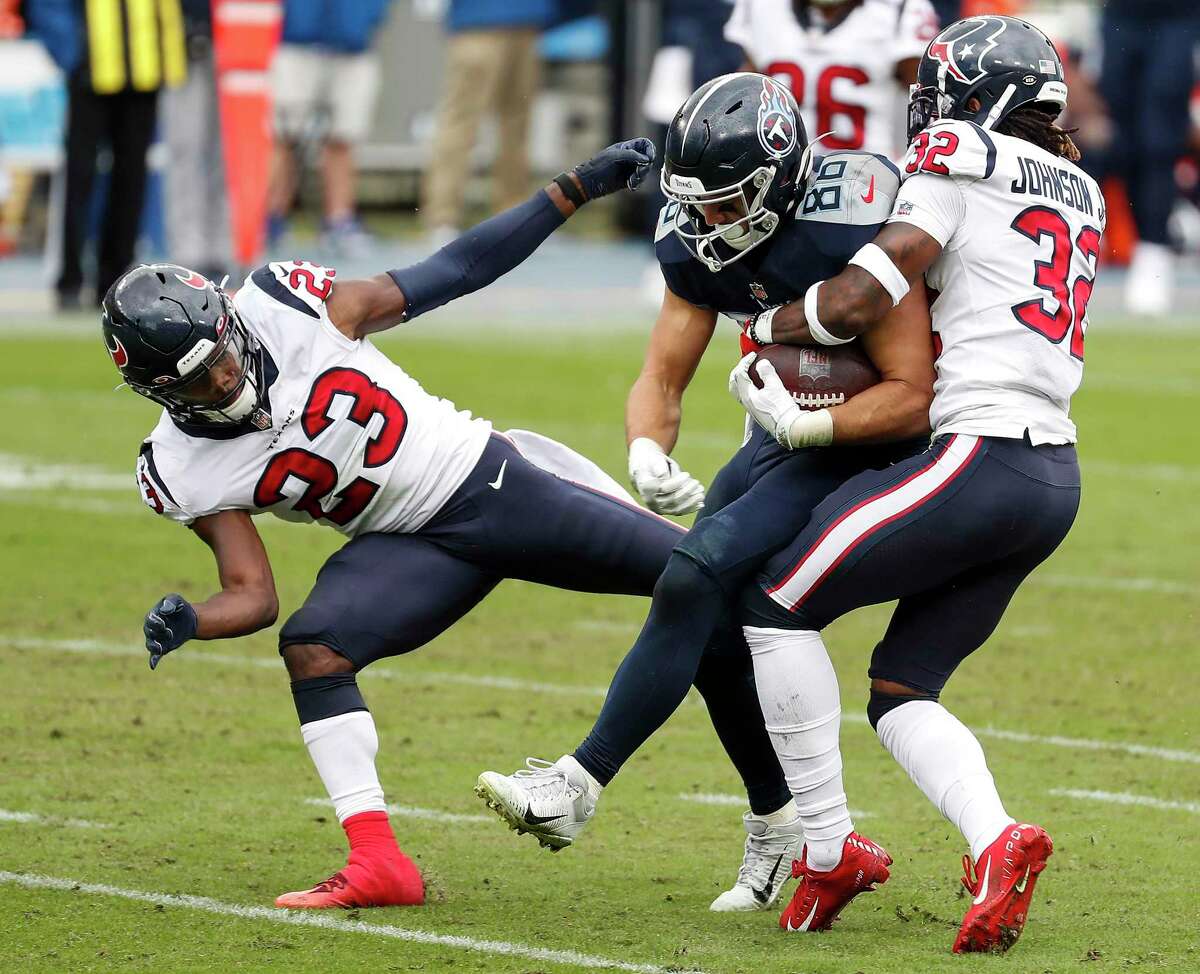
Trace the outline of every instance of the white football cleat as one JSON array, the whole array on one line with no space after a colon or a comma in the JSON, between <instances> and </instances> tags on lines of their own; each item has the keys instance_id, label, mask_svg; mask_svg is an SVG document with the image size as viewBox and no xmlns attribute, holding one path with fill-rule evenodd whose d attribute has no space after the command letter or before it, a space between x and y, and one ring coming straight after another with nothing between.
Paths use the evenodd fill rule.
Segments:
<instances>
[{"instance_id":1,"label":"white football cleat","mask_svg":"<svg viewBox=\"0 0 1200 974\"><path fill-rule=\"evenodd\" d=\"M768 908L777 899L784 884L791 875L791 863L802 854L803 837L799 815L791 822L778 826L771 826L762 818L746 811L743 822L747 835L743 860L734 886L716 898L709 907L712 912L752 911Z\"/></svg>"},{"instance_id":2,"label":"white football cleat","mask_svg":"<svg viewBox=\"0 0 1200 974\"><path fill-rule=\"evenodd\" d=\"M507 776L494 772L484 772L479 777L474 792L516 832L532 834L541 845L556 852L572 844L594 813L598 796L589 787L586 772L571 755L565 755L553 764L532 757L526 760L527 767Z\"/></svg>"}]
</instances>

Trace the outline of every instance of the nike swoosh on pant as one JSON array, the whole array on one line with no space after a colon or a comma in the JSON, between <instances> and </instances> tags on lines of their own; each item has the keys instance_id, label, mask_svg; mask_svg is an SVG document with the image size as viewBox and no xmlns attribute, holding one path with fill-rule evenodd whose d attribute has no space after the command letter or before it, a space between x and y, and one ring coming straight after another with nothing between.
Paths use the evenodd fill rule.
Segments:
<instances>
[{"instance_id":1,"label":"nike swoosh on pant","mask_svg":"<svg viewBox=\"0 0 1200 974\"><path fill-rule=\"evenodd\" d=\"M505 472L507 463L506 458L502 463L499 473L495 481L488 483L488 486L494 489L499 490L501 487Z\"/></svg>"},{"instance_id":2,"label":"nike swoosh on pant","mask_svg":"<svg viewBox=\"0 0 1200 974\"><path fill-rule=\"evenodd\" d=\"M875 177L872 175L867 193L862 195L861 198L865 203L869 203L873 202L875 195Z\"/></svg>"}]
</instances>

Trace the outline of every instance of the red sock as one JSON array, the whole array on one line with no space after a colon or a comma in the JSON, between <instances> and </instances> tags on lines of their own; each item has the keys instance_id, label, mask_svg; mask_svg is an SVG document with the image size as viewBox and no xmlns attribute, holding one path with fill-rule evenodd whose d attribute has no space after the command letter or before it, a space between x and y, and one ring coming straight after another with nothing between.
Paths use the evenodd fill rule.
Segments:
<instances>
[{"instance_id":1,"label":"red sock","mask_svg":"<svg viewBox=\"0 0 1200 974\"><path fill-rule=\"evenodd\" d=\"M391 858L400 853L397 841L391 828L387 813L382 811L366 811L349 817L342 824L348 838L352 857L357 853L366 858Z\"/></svg>"}]
</instances>

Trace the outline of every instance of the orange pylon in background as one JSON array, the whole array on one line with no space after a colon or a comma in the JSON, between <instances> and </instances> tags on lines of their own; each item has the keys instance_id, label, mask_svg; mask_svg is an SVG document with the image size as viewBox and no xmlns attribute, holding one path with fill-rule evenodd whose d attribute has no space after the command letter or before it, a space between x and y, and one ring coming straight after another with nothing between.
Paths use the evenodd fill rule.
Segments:
<instances>
[{"instance_id":1,"label":"orange pylon in background","mask_svg":"<svg viewBox=\"0 0 1200 974\"><path fill-rule=\"evenodd\" d=\"M261 255L264 242L273 135L269 69L282 32L283 8L281 0L213 0L214 47L224 160L235 260L248 267Z\"/></svg>"}]
</instances>

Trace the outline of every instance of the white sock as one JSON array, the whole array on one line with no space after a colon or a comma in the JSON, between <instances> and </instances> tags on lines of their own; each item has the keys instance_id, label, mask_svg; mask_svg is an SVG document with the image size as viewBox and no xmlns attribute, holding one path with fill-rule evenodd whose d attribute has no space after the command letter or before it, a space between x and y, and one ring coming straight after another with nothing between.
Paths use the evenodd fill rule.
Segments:
<instances>
[{"instance_id":1,"label":"white sock","mask_svg":"<svg viewBox=\"0 0 1200 974\"><path fill-rule=\"evenodd\" d=\"M840 698L837 676L818 632L744 627L744 631L752 656L757 690L765 722L801 820L807 851L807 863L820 872L835 868L841 860L844 841L853 830L842 779L842 761L839 748Z\"/></svg>"},{"instance_id":2,"label":"white sock","mask_svg":"<svg viewBox=\"0 0 1200 974\"><path fill-rule=\"evenodd\" d=\"M885 714L878 722L877 731L880 740L917 786L945 817L959 829L970 845L972 858L976 860L1013 820L1005 811L979 743L970 730L939 703L927 700L914 700L903 704Z\"/></svg>"},{"instance_id":3,"label":"white sock","mask_svg":"<svg viewBox=\"0 0 1200 974\"><path fill-rule=\"evenodd\" d=\"M789 799L787 803L776 811L757 817L771 827L778 827L795 822L800 813L793 799Z\"/></svg>"},{"instance_id":4,"label":"white sock","mask_svg":"<svg viewBox=\"0 0 1200 974\"><path fill-rule=\"evenodd\" d=\"M301 735L334 807L339 823L351 816L365 811L386 811L384 795L375 766L375 759L378 749L378 739L372 715L367 711L356 711L300 725Z\"/></svg>"}]
</instances>

